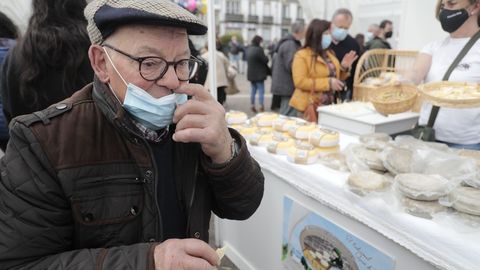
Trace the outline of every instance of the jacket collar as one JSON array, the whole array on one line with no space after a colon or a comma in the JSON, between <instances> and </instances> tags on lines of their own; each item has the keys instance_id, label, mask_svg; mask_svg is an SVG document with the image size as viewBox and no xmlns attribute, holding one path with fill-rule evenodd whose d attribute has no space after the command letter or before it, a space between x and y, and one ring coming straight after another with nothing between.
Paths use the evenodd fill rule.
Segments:
<instances>
[{"instance_id":1,"label":"jacket collar","mask_svg":"<svg viewBox=\"0 0 480 270\"><path fill-rule=\"evenodd\" d=\"M135 135L137 137L142 137L134 124L130 119L127 114L122 105L116 97L112 92L108 85L100 81L98 77L95 74L93 84L93 93L92 95L93 99L99 108L109 121L110 122L129 138L133 139Z\"/></svg>"}]
</instances>

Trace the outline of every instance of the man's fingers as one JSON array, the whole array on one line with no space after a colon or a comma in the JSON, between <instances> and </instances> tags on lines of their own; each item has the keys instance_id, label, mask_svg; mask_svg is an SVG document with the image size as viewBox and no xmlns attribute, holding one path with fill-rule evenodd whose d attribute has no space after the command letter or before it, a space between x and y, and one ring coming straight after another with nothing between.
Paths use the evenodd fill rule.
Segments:
<instances>
[{"instance_id":1,"label":"man's fingers","mask_svg":"<svg viewBox=\"0 0 480 270\"><path fill-rule=\"evenodd\" d=\"M200 240L196 239L185 239L184 242L184 249L187 254L192 256L195 257L202 258L208 262L211 266L218 266L219 262L219 258L217 254L213 248L212 248L206 243Z\"/></svg>"},{"instance_id":2,"label":"man's fingers","mask_svg":"<svg viewBox=\"0 0 480 270\"><path fill-rule=\"evenodd\" d=\"M208 138L208 133L207 135L206 129L200 128L187 128L175 132L173 135L173 140L177 142L189 143L190 142L197 142L201 143L205 142L206 138Z\"/></svg>"},{"instance_id":3,"label":"man's fingers","mask_svg":"<svg viewBox=\"0 0 480 270\"><path fill-rule=\"evenodd\" d=\"M215 265L210 264L208 261L202 258L188 256L182 263L182 269L195 270L211 270L216 269Z\"/></svg>"},{"instance_id":4,"label":"man's fingers","mask_svg":"<svg viewBox=\"0 0 480 270\"><path fill-rule=\"evenodd\" d=\"M209 100L214 98L210 94L205 87L199 84L184 84L179 87L179 88L175 89L174 93L182 94L186 94L193 97L194 99L201 100Z\"/></svg>"},{"instance_id":5,"label":"man's fingers","mask_svg":"<svg viewBox=\"0 0 480 270\"><path fill-rule=\"evenodd\" d=\"M188 114L179 120L176 126L176 132L187 128L204 128L208 125L208 121L207 116L203 115L195 114Z\"/></svg>"},{"instance_id":6,"label":"man's fingers","mask_svg":"<svg viewBox=\"0 0 480 270\"><path fill-rule=\"evenodd\" d=\"M190 100L185 103L177 107L174 113L173 122L176 123L180 121L185 115L190 114L195 114L204 115L208 113L209 108L204 102L197 100Z\"/></svg>"}]
</instances>

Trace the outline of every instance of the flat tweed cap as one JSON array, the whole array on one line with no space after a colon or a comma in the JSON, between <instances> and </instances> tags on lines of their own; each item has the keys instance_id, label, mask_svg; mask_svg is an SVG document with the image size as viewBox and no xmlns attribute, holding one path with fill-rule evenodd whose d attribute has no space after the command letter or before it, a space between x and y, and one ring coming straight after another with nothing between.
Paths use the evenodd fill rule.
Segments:
<instances>
[{"instance_id":1,"label":"flat tweed cap","mask_svg":"<svg viewBox=\"0 0 480 270\"><path fill-rule=\"evenodd\" d=\"M188 11L176 4L168 0L93 0L85 9L84 14L88 22L87 31L92 44L100 44L120 26L131 24L141 24L158 25L185 28L190 35L202 35L207 32L207 28L204 23Z\"/></svg>"}]
</instances>

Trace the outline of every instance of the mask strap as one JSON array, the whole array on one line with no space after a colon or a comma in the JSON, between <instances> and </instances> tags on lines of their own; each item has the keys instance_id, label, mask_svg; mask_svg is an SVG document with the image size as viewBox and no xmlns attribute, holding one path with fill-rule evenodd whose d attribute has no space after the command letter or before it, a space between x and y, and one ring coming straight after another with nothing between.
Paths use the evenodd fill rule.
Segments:
<instances>
[{"instance_id":1,"label":"mask strap","mask_svg":"<svg viewBox=\"0 0 480 270\"><path fill-rule=\"evenodd\" d=\"M109 84L108 82L108 86L110 90L113 94L119 103L122 104L122 103L111 86L110 82Z\"/></svg>"},{"instance_id":2,"label":"mask strap","mask_svg":"<svg viewBox=\"0 0 480 270\"><path fill-rule=\"evenodd\" d=\"M105 48L106 47L102 47L107 57L107 58L112 65L114 69L124 83L128 88L128 85L126 81L125 81L123 77L118 70L113 62Z\"/></svg>"}]
</instances>

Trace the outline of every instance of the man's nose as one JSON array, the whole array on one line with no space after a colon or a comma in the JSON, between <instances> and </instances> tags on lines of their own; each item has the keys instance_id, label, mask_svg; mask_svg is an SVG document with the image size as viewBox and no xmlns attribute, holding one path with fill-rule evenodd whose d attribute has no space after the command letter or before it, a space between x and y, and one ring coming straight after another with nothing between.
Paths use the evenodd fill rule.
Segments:
<instances>
[{"instance_id":1,"label":"man's nose","mask_svg":"<svg viewBox=\"0 0 480 270\"><path fill-rule=\"evenodd\" d=\"M156 81L156 84L160 86L166 87L169 89L176 89L180 86L180 82L176 73L174 66L173 65L168 67L166 72L163 77Z\"/></svg>"}]
</instances>

